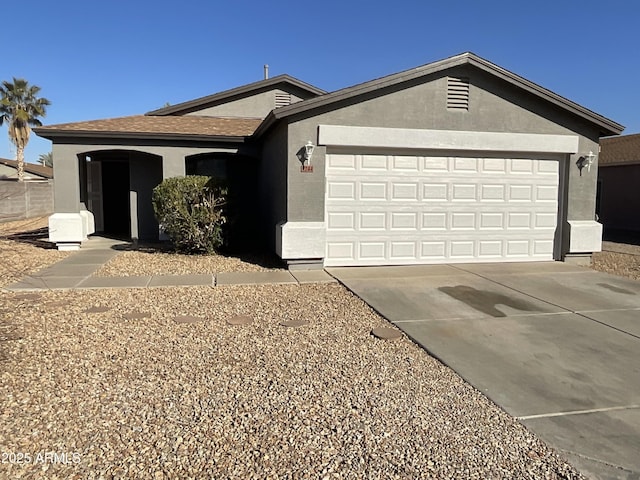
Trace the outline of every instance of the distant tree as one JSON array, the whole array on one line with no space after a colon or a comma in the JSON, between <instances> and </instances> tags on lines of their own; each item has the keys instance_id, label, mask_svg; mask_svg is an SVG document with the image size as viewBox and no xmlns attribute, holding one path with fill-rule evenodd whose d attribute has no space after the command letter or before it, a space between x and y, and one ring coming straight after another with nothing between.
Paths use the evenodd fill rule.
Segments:
<instances>
[{"instance_id":1,"label":"distant tree","mask_svg":"<svg viewBox=\"0 0 640 480\"><path fill-rule=\"evenodd\" d=\"M0 87L0 126L5 122L7 123L9 138L16 147L16 154L18 181L24 181L24 151L28 143L32 126L41 126L40 117L46 116L46 108L50 103L49 99L37 97L41 88L34 85L29 85L25 79L18 79L14 77L13 82L3 81Z\"/></svg>"},{"instance_id":2,"label":"distant tree","mask_svg":"<svg viewBox=\"0 0 640 480\"><path fill-rule=\"evenodd\" d=\"M52 152L47 152L49 153L41 154L39 156L39 162L44 166L49 167L53 167L53 157Z\"/></svg>"}]
</instances>

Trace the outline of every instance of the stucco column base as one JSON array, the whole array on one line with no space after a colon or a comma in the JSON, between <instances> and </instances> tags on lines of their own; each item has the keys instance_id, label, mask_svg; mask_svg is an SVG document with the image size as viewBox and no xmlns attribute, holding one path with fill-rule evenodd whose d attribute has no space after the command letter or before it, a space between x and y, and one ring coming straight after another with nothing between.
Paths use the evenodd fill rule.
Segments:
<instances>
[{"instance_id":1,"label":"stucco column base","mask_svg":"<svg viewBox=\"0 0 640 480\"><path fill-rule=\"evenodd\" d=\"M325 227L324 222L281 222L276 227L276 252L292 269L299 268L309 269L316 265L321 265L325 253L326 243Z\"/></svg>"},{"instance_id":2,"label":"stucco column base","mask_svg":"<svg viewBox=\"0 0 640 480\"><path fill-rule=\"evenodd\" d=\"M49 241L55 243L58 249L62 251L74 250L78 250L82 241L86 240L89 233L92 228L91 224L93 217L90 212L82 213L55 213L49 217Z\"/></svg>"},{"instance_id":3,"label":"stucco column base","mask_svg":"<svg viewBox=\"0 0 640 480\"><path fill-rule=\"evenodd\" d=\"M595 221L573 220L568 220L570 240L569 251L570 254L582 254L602 251L602 243L603 225Z\"/></svg>"}]
</instances>

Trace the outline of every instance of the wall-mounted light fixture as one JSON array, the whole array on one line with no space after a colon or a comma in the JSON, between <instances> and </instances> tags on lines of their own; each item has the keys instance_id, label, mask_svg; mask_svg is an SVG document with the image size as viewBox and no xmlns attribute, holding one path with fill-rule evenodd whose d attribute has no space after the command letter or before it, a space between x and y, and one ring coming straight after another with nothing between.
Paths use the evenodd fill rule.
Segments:
<instances>
[{"instance_id":1,"label":"wall-mounted light fixture","mask_svg":"<svg viewBox=\"0 0 640 480\"><path fill-rule=\"evenodd\" d=\"M590 172L590 168L592 164L596 157L596 155L591 151L586 155L584 155L580 157L579 158L576 162L576 164L580 172L580 177L582 174L582 170L586 167L588 172Z\"/></svg>"},{"instance_id":2,"label":"wall-mounted light fixture","mask_svg":"<svg viewBox=\"0 0 640 480\"><path fill-rule=\"evenodd\" d=\"M303 155L304 159L307 163L307 165L311 165L311 160L315 147L311 141L308 141L304 147L304 151Z\"/></svg>"},{"instance_id":3,"label":"wall-mounted light fixture","mask_svg":"<svg viewBox=\"0 0 640 480\"><path fill-rule=\"evenodd\" d=\"M313 172L313 166L311 165L311 161L313 153L315 147L311 141L308 141L305 145L300 148L296 154L296 155L301 163L301 172L308 173Z\"/></svg>"}]
</instances>

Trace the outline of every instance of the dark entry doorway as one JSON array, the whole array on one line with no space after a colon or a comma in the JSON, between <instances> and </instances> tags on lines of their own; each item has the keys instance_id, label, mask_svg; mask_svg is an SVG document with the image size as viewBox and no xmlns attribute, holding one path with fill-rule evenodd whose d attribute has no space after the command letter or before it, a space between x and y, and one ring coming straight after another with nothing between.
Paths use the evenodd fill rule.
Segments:
<instances>
[{"instance_id":1,"label":"dark entry doorway","mask_svg":"<svg viewBox=\"0 0 640 480\"><path fill-rule=\"evenodd\" d=\"M130 238L131 234L131 228L129 198L130 187L129 174L129 161L102 161L102 187L104 222L104 233L108 235Z\"/></svg>"}]
</instances>

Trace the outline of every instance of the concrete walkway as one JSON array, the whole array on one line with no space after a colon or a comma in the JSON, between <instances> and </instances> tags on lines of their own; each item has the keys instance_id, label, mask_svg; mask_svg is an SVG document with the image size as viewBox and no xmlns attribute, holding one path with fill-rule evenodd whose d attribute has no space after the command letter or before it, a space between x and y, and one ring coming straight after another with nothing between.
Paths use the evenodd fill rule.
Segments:
<instances>
[{"instance_id":1,"label":"concrete walkway","mask_svg":"<svg viewBox=\"0 0 640 480\"><path fill-rule=\"evenodd\" d=\"M604 479L640 479L640 282L558 262L540 263L455 265L393 267L332 268L328 271L416 342L452 369L563 454L588 477Z\"/></svg>"},{"instance_id":2,"label":"concrete walkway","mask_svg":"<svg viewBox=\"0 0 640 480\"><path fill-rule=\"evenodd\" d=\"M93 275L100 267L122 251L128 243L102 238L92 238L78 251L61 261L26 277L4 288L10 291L29 291L71 289L124 288L143 288L177 286L202 286L260 284L295 284L318 283L336 283L335 279L322 270L303 270L297 271L279 270L255 272L234 272L210 274L132 276L124 277L97 277Z\"/></svg>"}]
</instances>

